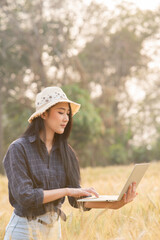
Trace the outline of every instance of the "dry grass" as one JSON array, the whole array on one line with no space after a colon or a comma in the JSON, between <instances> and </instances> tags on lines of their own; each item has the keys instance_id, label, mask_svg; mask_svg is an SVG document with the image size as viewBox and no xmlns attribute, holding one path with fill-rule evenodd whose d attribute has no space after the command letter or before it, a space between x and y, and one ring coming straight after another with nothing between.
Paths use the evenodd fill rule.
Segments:
<instances>
[{"instance_id":1,"label":"dry grass","mask_svg":"<svg viewBox=\"0 0 160 240\"><path fill-rule=\"evenodd\" d=\"M75 209L70 206L67 200L62 209L68 214L68 219L66 223L62 222L62 230L63 240L106 240L156 240L160 239L160 163L153 163L151 164L138 188L138 195L135 201L118 210L100 209L93 209L87 212L80 212L80 210ZM85 187L93 186L100 194L118 194L132 169L133 165L128 166L118 166L110 167L81 169L82 183L81 185ZM1 175L0 179L1 183L0 194L0 240L3 239L5 228L13 210L8 201L7 179Z\"/></svg>"}]
</instances>

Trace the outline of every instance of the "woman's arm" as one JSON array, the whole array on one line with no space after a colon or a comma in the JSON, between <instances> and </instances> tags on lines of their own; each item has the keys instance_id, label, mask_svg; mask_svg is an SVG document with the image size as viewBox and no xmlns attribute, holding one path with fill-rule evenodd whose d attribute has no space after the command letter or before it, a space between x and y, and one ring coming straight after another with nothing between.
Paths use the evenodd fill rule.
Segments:
<instances>
[{"instance_id":1,"label":"woman's arm","mask_svg":"<svg viewBox=\"0 0 160 240\"><path fill-rule=\"evenodd\" d=\"M43 195L44 195L43 199L43 203L47 203L58 199L66 196L76 197L89 196L92 194L93 194L97 197L99 196L97 192L92 188L63 188L59 189L45 190L43 190Z\"/></svg>"},{"instance_id":2,"label":"woman's arm","mask_svg":"<svg viewBox=\"0 0 160 240\"><path fill-rule=\"evenodd\" d=\"M65 196L77 197L78 198L82 196L82 197L89 196L92 194L93 194L97 197L99 196L97 192L93 189L95 188L62 188L60 189L44 190L43 192L44 196L43 199L43 203L47 203L56 200ZM129 187L127 193L123 196L122 200L113 202L85 202L84 207L87 208L101 208L118 209L122 207L126 204L132 201L136 196L137 195L136 190L136 183L132 183Z\"/></svg>"},{"instance_id":3,"label":"woman's arm","mask_svg":"<svg viewBox=\"0 0 160 240\"><path fill-rule=\"evenodd\" d=\"M132 201L133 201L133 200L136 196L137 195L136 190L136 184L135 182L130 185L126 194L124 194L122 200L113 202L85 202L84 206L87 208L105 208L114 209L118 209L122 207L126 204Z\"/></svg>"},{"instance_id":4,"label":"woman's arm","mask_svg":"<svg viewBox=\"0 0 160 240\"><path fill-rule=\"evenodd\" d=\"M56 200L65 196L66 196L67 190L66 188L62 188L60 189L44 190L43 191L43 196L44 194L43 199L43 204L46 203Z\"/></svg>"}]
</instances>

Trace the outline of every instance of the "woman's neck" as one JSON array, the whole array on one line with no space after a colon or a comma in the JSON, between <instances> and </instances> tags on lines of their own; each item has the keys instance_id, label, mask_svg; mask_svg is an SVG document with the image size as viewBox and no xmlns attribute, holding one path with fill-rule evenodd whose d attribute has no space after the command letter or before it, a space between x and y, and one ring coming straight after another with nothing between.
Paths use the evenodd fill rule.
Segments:
<instances>
[{"instance_id":1,"label":"woman's neck","mask_svg":"<svg viewBox=\"0 0 160 240\"><path fill-rule=\"evenodd\" d=\"M42 141L46 143L46 146L52 146L54 142L54 133L50 131L47 131L46 129L46 140L44 137L44 132L40 132L40 137Z\"/></svg>"}]
</instances>

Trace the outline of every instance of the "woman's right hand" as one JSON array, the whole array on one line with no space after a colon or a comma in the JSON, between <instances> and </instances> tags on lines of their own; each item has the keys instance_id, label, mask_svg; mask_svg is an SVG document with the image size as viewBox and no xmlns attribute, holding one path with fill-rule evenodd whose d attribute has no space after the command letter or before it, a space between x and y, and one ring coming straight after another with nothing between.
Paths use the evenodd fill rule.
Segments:
<instances>
[{"instance_id":1,"label":"woman's right hand","mask_svg":"<svg viewBox=\"0 0 160 240\"><path fill-rule=\"evenodd\" d=\"M96 196L97 197L99 197L99 195L94 188L90 187L91 188L67 188L67 196L75 197L78 198L84 196L84 197L87 196L91 196L92 194Z\"/></svg>"}]
</instances>

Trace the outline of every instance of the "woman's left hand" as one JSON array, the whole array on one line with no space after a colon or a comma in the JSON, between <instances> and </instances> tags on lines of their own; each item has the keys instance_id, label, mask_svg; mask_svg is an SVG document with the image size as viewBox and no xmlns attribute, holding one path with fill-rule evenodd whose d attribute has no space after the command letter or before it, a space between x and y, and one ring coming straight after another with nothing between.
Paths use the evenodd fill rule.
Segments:
<instances>
[{"instance_id":1,"label":"woman's left hand","mask_svg":"<svg viewBox=\"0 0 160 240\"><path fill-rule=\"evenodd\" d=\"M113 202L110 204L112 205L111 208L113 209L117 209L122 207L126 204L134 200L134 198L139 194L137 193L136 192L136 184L134 181L129 187L127 193L124 194L122 200Z\"/></svg>"}]
</instances>

